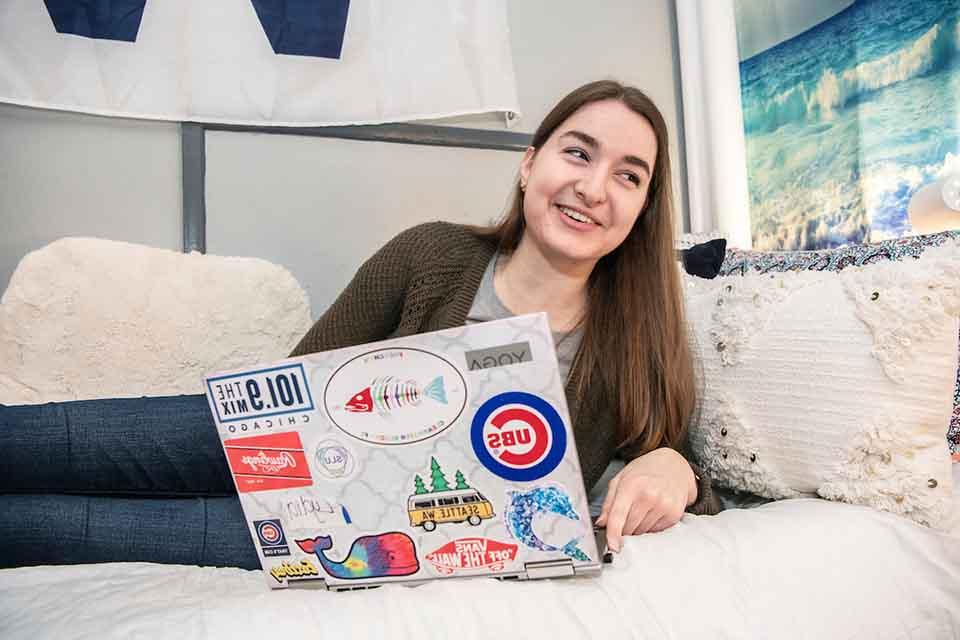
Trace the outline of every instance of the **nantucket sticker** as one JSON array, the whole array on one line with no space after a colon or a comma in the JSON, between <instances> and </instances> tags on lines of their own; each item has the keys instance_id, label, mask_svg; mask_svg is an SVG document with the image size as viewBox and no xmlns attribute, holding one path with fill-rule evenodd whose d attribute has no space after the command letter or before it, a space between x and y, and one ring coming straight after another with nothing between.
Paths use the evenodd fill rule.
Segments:
<instances>
[{"instance_id":1,"label":"nantucket sticker","mask_svg":"<svg viewBox=\"0 0 960 640\"><path fill-rule=\"evenodd\" d=\"M567 438L565 426L558 412L545 400L533 394L522 392L507 392L495 396L484 402L474 416L471 428L471 441L475 454L483 466L496 475L510 481L532 481L542 478L554 470L565 456Z\"/></svg>"}]
</instances>

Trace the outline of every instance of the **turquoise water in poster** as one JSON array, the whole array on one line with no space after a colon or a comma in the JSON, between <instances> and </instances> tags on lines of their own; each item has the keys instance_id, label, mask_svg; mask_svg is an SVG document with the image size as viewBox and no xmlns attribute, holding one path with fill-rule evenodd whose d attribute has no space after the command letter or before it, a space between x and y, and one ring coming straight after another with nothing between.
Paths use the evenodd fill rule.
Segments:
<instances>
[{"instance_id":1,"label":"turquoise water in poster","mask_svg":"<svg viewBox=\"0 0 960 640\"><path fill-rule=\"evenodd\" d=\"M960 0L861 0L811 29L739 63L745 127L752 235L755 249L818 249L912 234L906 208L915 190L949 171L960 171Z\"/></svg>"}]
</instances>

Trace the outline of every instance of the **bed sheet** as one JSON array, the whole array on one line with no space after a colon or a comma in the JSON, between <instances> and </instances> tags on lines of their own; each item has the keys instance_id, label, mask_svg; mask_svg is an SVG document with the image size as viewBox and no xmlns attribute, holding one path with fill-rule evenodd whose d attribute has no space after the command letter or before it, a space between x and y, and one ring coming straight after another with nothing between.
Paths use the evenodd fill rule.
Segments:
<instances>
[{"instance_id":1,"label":"bed sheet","mask_svg":"<svg viewBox=\"0 0 960 640\"><path fill-rule=\"evenodd\" d=\"M393 585L371 590L336 593L314 590L268 591L258 571L135 563L20 568L0 571L0 638L193 638L336 637L361 638L552 638L842 638L872 640L891 638L960 638L960 526L950 533L935 532L898 517L861 507L816 500L787 500L747 510L730 510L713 517L688 516L666 532L628 538L623 551L600 577L527 582L503 582L485 579L436 582L413 588Z\"/></svg>"}]
</instances>

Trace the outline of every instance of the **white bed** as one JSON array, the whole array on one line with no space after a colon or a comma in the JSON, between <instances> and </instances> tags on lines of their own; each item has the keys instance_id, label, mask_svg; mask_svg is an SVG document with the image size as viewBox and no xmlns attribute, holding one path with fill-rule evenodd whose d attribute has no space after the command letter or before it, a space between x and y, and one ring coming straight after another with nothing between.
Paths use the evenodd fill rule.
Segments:
<instances>
[{"instance_id":1,"label":"white bed","mask_svg":"<svg viewBox=\"0 0 960 640\"><path fill-rule=\"evenodd\" d=\"M833 638L873 640L900 638L960 638L960 526L948 534L927 529L902 518L862 507L817 500L788 500L746 510L728 510L715 517L688 516L668 532L629 538L621 555L598 577L519 583L480 579L437 582L414 588L399 586L343 593L308 590L270 591L257 571L132 563L18 568L0 571L0 637L5 638L259 638L490 638ZM960 464L953 471L960 482Z\"/></svg>"}]
</instances>

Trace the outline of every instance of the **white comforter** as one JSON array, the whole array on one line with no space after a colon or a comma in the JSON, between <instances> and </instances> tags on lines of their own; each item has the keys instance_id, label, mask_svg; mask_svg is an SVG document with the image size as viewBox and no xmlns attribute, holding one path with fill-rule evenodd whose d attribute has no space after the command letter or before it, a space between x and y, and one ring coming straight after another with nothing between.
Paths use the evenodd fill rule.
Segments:
<instances>
[{"instance_id":1,"label":"white comforter","mask_svg":"<svg viewBox=\"0 0 960 640\"><path fill-rule=\"evenodd\" d=\"M344 593L299 590L269 591L259 572L150 564L113 564L23 568L0 571L0 637L5 638L257 638L458 638L605 638L834 638L875 640L889 638L960 638L960 527L951 534L933 532L904 519L858 507L817 500L791 500L747 510L731 510L714 517L688 516L668 532L629 538L623 552L599 579L581 578L521 583L479 579L436 582L415 588L398 586Z\"/></svg>"}]
</instances>

